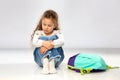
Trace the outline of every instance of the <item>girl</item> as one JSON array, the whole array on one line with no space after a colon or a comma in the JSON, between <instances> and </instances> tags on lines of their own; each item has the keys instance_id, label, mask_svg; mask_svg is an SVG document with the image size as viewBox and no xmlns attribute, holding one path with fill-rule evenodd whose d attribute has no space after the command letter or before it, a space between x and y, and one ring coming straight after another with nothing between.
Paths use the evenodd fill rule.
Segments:
<instances>
[{"instance_id":1,"label":"girl","mask_svg":"<svg viewBox=\"0 0 120 80\"><path fill-rule=\"evenodd\" d=\"M52 10L48 10L44 12L42 17L39 22L39 23L34 31L32 35L32 42L35 47L36 47L34 51L34 59L37 64L42 67L43 67L42 73L45 74L54 73L58 72L56 71L56 67L58 67L63 60L64 58L64 53L62 47L64 43L64 39L62 33L61 35L58 23L58 16L56 12Z\"/></svg>"}]
</instances>

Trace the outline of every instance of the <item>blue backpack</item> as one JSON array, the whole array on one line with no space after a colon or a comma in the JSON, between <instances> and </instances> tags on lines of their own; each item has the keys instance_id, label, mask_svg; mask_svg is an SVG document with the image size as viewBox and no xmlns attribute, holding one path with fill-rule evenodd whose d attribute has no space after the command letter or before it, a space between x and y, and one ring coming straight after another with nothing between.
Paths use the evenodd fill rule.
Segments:
<instances>
[{"instance_id":1,"label":"blue backpack","mask_svg":"<svg viewBox=\"0 0 120 80\"><path fill-rule=\"evenodd\" d=\"M105 71L109 69L115 68L119 68L117 67L112 67L107 65L103 59L103 58L96 54L91 54L87 53L89 54L85 53L79 53L81 54L77 54L69 58L68 63L68 69L75 70L73 71L80 72L82 74L88 73L92 72Z\"/></svg>"}]
</instances>

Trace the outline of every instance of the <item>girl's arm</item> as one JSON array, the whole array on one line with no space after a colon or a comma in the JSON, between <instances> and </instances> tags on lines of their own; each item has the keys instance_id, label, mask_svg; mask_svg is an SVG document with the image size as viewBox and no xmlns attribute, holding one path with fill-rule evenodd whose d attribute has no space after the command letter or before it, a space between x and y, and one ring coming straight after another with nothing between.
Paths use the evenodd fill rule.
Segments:
<instances>
[{"instance_id":1,"label":"girl's arm","mask_svg":"<svg viewBox=\"0 0 120 80\"><path fill-rule=\"evenodd\" d=\"M33 37L32 44L36 47L41 47L44 40L40 40L39 37L41 36L41 32L40 31L36 31Z\"/></svg>"},{"instance_id":2,"label":"girl's arm","mask_svg":"<svg viewBox=\"0 0 120 80\"><path fill-rule=\"evenodd\" d=\"M59 32L56 34L58 37L59 38L53 41L54 48L56 48L60 47L64 45L64 39L63 35Z\"/></svg>"}]
</instances>

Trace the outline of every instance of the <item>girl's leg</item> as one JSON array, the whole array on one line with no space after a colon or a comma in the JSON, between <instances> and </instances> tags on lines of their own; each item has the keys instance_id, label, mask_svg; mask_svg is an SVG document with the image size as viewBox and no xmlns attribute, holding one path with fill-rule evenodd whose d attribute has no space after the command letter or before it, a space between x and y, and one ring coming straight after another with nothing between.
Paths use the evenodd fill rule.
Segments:
<instances>
[{"instance_id":1,"label":"girl's leg","mask_svg":"<svg viewBox=\"0 0 120 80\"><path fill-rule=\"evenodd\" d=\"M49 62L47 57L46 56L43 60L43 68L42 73L45 74L49 74L49 65L48 64Z\"/></svg>"},{"instance_id":2,"label":"girl's leg","mask_svg":"<svg viewBox=\"0 0 120 80\"><path fill-rule=\"evenodd\" d=\"M62 48L62 47L58 48L57 49L60 55L61 56L59 62L57 59L55 65L56 68L61 64L64 59L65 55L64 57L64 52Z\"/></svg>"},{"instance_id":3,"label":"girl's leg","mask_svg":"<svg viewBox=\"0 0 120 80\"><path fill-rule=\"evenodd\" d=\"M49 63L49 72L52 73L56 73L57 72L55 68L55 59L51 59Z\"/></svg>"},{"instance_id":4,"label":"girl's leg","mask_svg":"<svg viewBox=\"0 0 120 80\"><path fill-rule=\"evenodd\" d=\"M34 55L33 53L34 57L34 60L38 65L42 67L43 66L41 62L41 58L44 56L40 55L39 50L40 52L40 48L36 48L34 51Z\"/></svg>"}]
</instances>

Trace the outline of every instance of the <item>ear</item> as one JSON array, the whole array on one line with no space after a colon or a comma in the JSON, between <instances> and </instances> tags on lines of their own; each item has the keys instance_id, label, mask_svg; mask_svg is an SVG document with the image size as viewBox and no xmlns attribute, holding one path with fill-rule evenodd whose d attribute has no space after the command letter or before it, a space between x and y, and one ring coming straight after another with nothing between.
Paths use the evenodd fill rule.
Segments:
<instances>
[{"instance_id":1,"label":"ear","mask_svg":"<svg viewBox=\"0 0 120 80\"><path fill-rule=\"evenodd\" d=\"M54 30L56 28L55 24L54 26Z\"/></svg>"}]
</instances>

